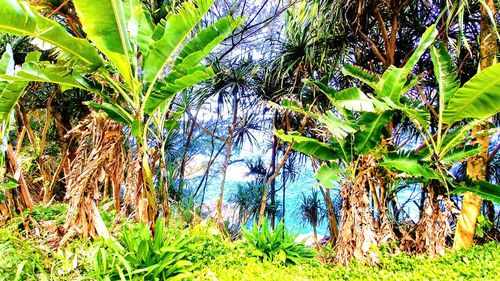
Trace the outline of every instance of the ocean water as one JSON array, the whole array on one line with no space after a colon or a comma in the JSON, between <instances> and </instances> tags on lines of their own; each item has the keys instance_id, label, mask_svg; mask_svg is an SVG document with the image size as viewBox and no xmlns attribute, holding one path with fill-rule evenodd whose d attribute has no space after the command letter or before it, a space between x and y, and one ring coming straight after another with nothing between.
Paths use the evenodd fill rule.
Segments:
<instances>
[{"instance_id":1,"label":"ocean water","mask_svg":"<svg viewBox=\"0 0 500 281\"><path fill-rule=\"evenodd\" d=\"M316 181L312 172L305 169L306 172L301 175L296 181L287 183L285 198L285 206L286 210L284 219L287 228L301 234L310 234L314 231L311 225L303 222L297 217L297 215L303 193L310 196L313 189L318 189L318 199L323 203L323 197L317 186ZM408 214L409 218L415 221L418 219L418 211L417 207L412 201L418 202L420 195L420 188L416 187L402 190L398 193L397 198L399 204L403 206L403 210ZM235 176L234 168L233 171L228 171L228 175L231 174L225 184L224 201L228 202L232 194L234 194L237 188L237 184L250 180L244 177L244 173ZM215 177L207 187L205 195L205 202L215 202L219 199L220 185L220 179ZM318 235L330 236L327 225L327 218L317 227ZM280 205L281 210L282 198L282 189L277 192L276 198ZM339 189L331 189L332 198L335 200L335 194L339 193ZM279 188L280 183L278 180L277 189ZM201 201L201 195L197 201ZM249 226L252 226L250 221Z\"/></svg>"}]
</instances>

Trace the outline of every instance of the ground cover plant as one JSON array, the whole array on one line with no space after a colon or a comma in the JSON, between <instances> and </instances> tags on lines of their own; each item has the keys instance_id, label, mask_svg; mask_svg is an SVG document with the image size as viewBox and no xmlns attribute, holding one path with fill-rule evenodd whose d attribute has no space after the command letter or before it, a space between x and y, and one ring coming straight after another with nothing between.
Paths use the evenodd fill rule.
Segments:
<instances>
[{"instance_id":1,"label":"ground cover plant","mask_svg":"<svg viewBox=\"0 0 500 281\"><path fill-rule=\"evenodd\" d=\"M286 277L295 280L367 280L407 279L414 280L494 280L499 273L500 247L496 242L489 243L466 250L449 252L444 257L432 258L425 256L410 256L402 252L394 254L385 247L378 249L380 255L376 266L371 266L362 261L354 261L347 267L322 262L310 256L304 256L292 263L276 258L272 260L255 254L255 248L249 246L244 242L236 243L225 240L214 224L207 222L192 228L181 229L177 227L158 229L153 238L142 224L128 222L112 236L117 240L87 242L83 241L75 241L57 250L52 250L44 244L36 243L33 238L26 238L26 233L17 229L21 221L2 229L0 253L4 257L0 263L1 280L153 280L231 280L281 280ZM171 270L156 270L162 266ZM117 249L118 243L127 245Z\"/></svg>"}]
</instances>

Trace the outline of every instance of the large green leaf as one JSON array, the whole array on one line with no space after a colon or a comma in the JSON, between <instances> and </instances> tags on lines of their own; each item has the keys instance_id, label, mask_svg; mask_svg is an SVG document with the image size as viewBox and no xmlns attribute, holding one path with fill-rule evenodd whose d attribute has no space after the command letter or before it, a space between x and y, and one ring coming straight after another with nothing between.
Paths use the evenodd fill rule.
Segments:
<instances>
[{"instance_id":1,"label":"large green leaf","mask_svg":"<svg viewBox=\"0 0 500 281\"><path fill-rule=\"evenodd\" d=\"M132 43L138 45L141 52L144 57L148 54L149 50L149 46L153 41L152 37L155 27L151 15L145 6L141 2L140 0L128 0L125 4L125 13L128 20L129 38Z\"/></svg>"},{"instance_id":2,"label":"large green leaf","mask_svg":"<svg viewBox=\"0 0 500 281\"><path fill-rule=\"evenodd\" d=\"M64 53L77 58L86 64L96 68L102 65L103 61L95 49L88 41L71 36L61 25L54 21L41 16L33 10L25 3L20 4L17 0L0 0L0 31L15 35L26 36L30 36L39 39L59 48Z\"/></svg>"},{"instance_id":3,"label":"large green leaf","mask_svg":"<svg viewBox=\"0 0 500 281\"><path fill-rule=\"evenodd\" d=\"M321 142L315 139L302 136L299 133L295 132L289 134L285 134L282 129L277 131L275 131L275 135L282 140L290 143L294 141L292 148L297 151L321 160L325 160L325 161L338 159L337 153L333 149L329 144Z\"/></svg>"},{"instance_id":4,"label":"large green leaf","mask_svg":"<svg viewBox=\"0 0 500 281\"><path fill-rule=\"evenodd\" d=\"M319 116L318 121L324 124L324 125L332 136L334 138L340 139L344 139L347 135L356 132L356 130L353 125L343 120L338 117L331 111L327 111L326 113Z\"/></svg>"},{"instance_id":5,"label":"large green leaf","mask_svg":"<svg viewBox=\"0 0 500 281\"><path fill-rule=\"evenodd\" d=\"M144 112L148 114L152 113L161 105L166 101L174 97L175 94L182 90L192 86L210 78L215 75L211 67L198 66L200 67L194 67L190 69L186 72L181 72L173 71L167 76L159 83L160 87L160 91L153 91L144 104Z\"/></svg>"},{"instance_id":6,"label":"large green leaf","mask_svg":"<svg viewBox=\"0 0 500 281\"><path fill-rule=\"evenodd\" d=\"M499 112L500 112L500 64L496 64L483 70L474 76L460 88L450 100L447 107L443 113L443 122L450 125L455 122L465 118L469 118L482 119L487 118Z\"/></svg>"},{"instance_id":7,"label":"large green leaf","mask_svg":"<svg viewBox=\"0 0 500 281\"><path fill-rule=\"evenodd\" d=\"M122 123L126 125L132 126L133 122L133 117L130 113L120 106L116 104L113 104L104 102L100 104L95 102L88 102L87 104L88 106L97 110L101 110L107 114L112 120Z\"/></svg>"},{"instance_id":8,"label":"large green leaf","mask_svg":"<svg viewBox=\"0 0 500 281\"><path fill-rule=\"evenodd\" d=\"M459 188L452 191L452 193L461 194L466 192L470 192L476 194L480 196L484 199L490 200L496 203L500 203L500 186L495 184L490 183L485 181L481 181L477 182L462 183Z\"/></svg>"},{"instance_id":9,"label":"large green leaf","mask_svg":"<svg viewBox=\"0 0 500 281\"><path fill-rule=\"evenodd\" d=\"M6 44L5 50L0 59L0 74L10 74L14 73L15 64L14 57L11 45L10 44Z\"/></svg>"},{"instance_id":10,"label":"large green leaf","mask_svg":"<svg viewBox=\"0 0 500 281\"><path fill-rule=\"evenodd\" d=\"M362 111L373 112L375 111L373 103L359 88L355 87L351 87L340 91L335 94L336 105L352 111Z\"/></svg>"},{"instance_id":11,"label":"large green leaf","mask_svg":"<svg viewBox=\"0 0 500 281\"><path fill-rule=\"evenodd\" d=\"M242 24L242 19L240 18L235 20L230 17L224 17L212 25L202 30L184 46L177 57L173 68L177 70L182 69L187 70L197 65L204 58L219 44L230 35L233 30Z\"/></svg>"},{"instance_id":12,"label":"large green leaf","mask_svg":"<svg viewBox=\"0 0 500 281\"><path fill-rule=\"evenodd\" d=\"M332 188L338 186L337 182L341 179L339 174L341 173L341 172L337 164L333 163L328 164L324 163L318 169L315 174L316 179L319 181L319 185L324 188Z\"/></svg>"},{"instance_id":13,"label":"large green leaf","mask_svg":"<svg viewBox=\"0 0 500 281\"><path fill-rule=\"evenodd\" d=\"M353 87L337 91L331 87L319 81L315 81L307 79L303 79L303 83L310 85L314 85L324 93L334 106L336 106L338 109L343 108L353 111L368 111L373 112L374 110L373 102L357 87Z\"/></svg>"},{"instance_id":14,"label":"large green leaf","mask_svg":"<svg viewBox=\"0 0 500 281\"><path fill-rule=\"evenodd\" d=\"M403 69L395 67L391 65L383 74L381 78L377 84L375 89L375 93L378 97L382 98L387 97L396 103L399 103L399 97L403 94L403 90L407 81L407 75L403 75Z\"/></svg>"},{"instance_id":15,"label":"large green leaf","mask_svg":"<svg viewBox=\"0 0 500 281\"><path fill-rule=\"evenodd\" d=\"M334 151L338 154L341 159L346 162L349 163L352 161L353 157L353 149L352 145L351 138L340 139L332 138L330 140Z\"/></svg>"},{"instance_id":16,"label":"large green leaf","mask_svg":"<svg viewBox=\"0 0 500 281\"><path fill-rule=\"evenodd\" d=\"M215 75L211 67L198 66L202 59L204 58L238 26L241 24L241 19L234 20L229 17L225 17L214 24L206 28L201 31L182 48L172 68L172 71L159 83L164 84L159 91L152 92L145 102L144 108L144 112L150 114L163 103L174 96L178 92L210 78Z\"/></svg>"},{"instance_id":17,"label":"large green leaf","mask_svg":"<svg viewBox=\"0 0 500 281\"><path fill-rule=\"evenodd\" d=\"M156 28L153 37L154 42L150 46L150 51L145 59L143 69L146 82L154 82L160 75L163 71L163 68L169 64L173 63L173 56L180 48L193 29L201 20L212 4L214 0L197 0L199 1L186 2L179 8L178 13L169 15L166 20L161 22Z\"/></svg>"},{"instance_id":18,"label":"large green leaf","mask_svg":"<svg viewBox=\"0 0 500 281\"><path fill-rule=\"evenodd\" d=\"M431 25L423 34L419 44L413 53L402 68L397 68L393 66L389 67L384 73L382 77L377 84L375 88L375 92L380 98L388 97L397 104L402 94L403 96L409 88L407 85L409 75L412 69L427 49L433 42L438 33L435 25Z\"/></svg>"},{"instance_id":19,"label":"large green leaf","mask_svg":"<svg viewBox=\"0 0 500 281\"><path fill-rule=\"evenodd\" d=\"M13 108L14 108L29 82L30 81L14 81L8 83L0 94L0 120L5 121L3 120L8 120L10 114ZM29 63L33 61L37 61L40 57L42 53L36 52L27 55L26 59L26 63Z\"/></svg>"},{"instance_id":20,"label":"large green leaf","mask_svg":"<svg viewBox=\"0 0 500 281\"><path fill-rule=\"evenodd\" d=\"M446 107L446 106L449 101L454 95L460 86L460 81L459 81L450 55L446 49L443 44L439 44L437 48L433 46L430 47L431 58L433 62L434 70L434 74L436 78L438 84L439 102L439 111L440 117L442 117L442 113Z\"/></svg>"},{"instance_id":21,"label":"large green leaf","mask_svg":"<svg viewBox=\"0 0 500 281\"><path fill-rule=\"evenodd\" d=\"M391 169L395 169L406 173L411 176L419 176L423 177L427 179L439 179L439 175L434 172L431 168L426 166L423 164L419 163L418 159L413 158L404 156L394 156L390 157L383 157L383 161L379 162L379 165Z\"/></svg>"},{"instance_id":22,"label":"large green leaf","mask_svg":"<svg viewBox=\"0 0 500 281\"><path fill-rule=\"evenodd\" d=\"M109 60L118 70L124 79L131 85L133 80L131 64L132 59L135 55L132 50L127 29L127 21L122 0L101 0L97 1L91 0L74 0L73 2L84 30L89 38L95 45Z\"/></svg>"},{"instance_id":23,"label":"large green leaf","mask_svg":"<svg viewBox=\"0 0 500 281\"><path fill-rule=\"evenodd\" d=\"M429 26L423 34L417 47L405 64L402 68L403 72L402 74L406 76L410 73L412 68L416 65L420 58L425 52L429 46L431 46L439 32L434 23L433 25Z\"/></svg>"},{"instance_id":24,"label":"large green leaf","mask_svg":"<svg viewBox=\"0 0 500 281\"><path fill-rule=\"evenodd\" d=\"M359 130L354 134L354 145L356 153L361 154L367 153L374 148L380 143L382 135L382 131L385 126L391 119L393 112L391 111L386 111L379 114L368 112L362 114L357 124L359 126Z\"/></svg>"},{"instance_id":25,"label":"large green leaf","mask_svg":"<svg viewBox=\"0 0 500 281\"><path fill-rule=\"evenodd\" d=\"M322 92L334 103L335 101L335 95L337 92L335 89L319 81L315 80L306 79L302 79L302 82L307 85L312 85L319 89Z\"/></svg>"},{"instance_id":26,"label":"large green leaf","mask_svg":"<svg viewBox=\"0 0 500 281\"><path fill-rule=\"evenodd\" d=\"M462 144L468 138L469 134L468 135L469 131L479 122L472 122L462 126L454 129L454 131L448 132L444 137L442 143L441 151L439 151L439 157L442 158L450 151L454 149L458 146Z\"/></svg>"},{"instance_id":27,"label":"large green leaf","mask_svg":"<svg viewBox=\"0 0 500 281\"><path fill-rule=\"evenodd\" d=\"M91 91L93 91L84 78L82 74L78 73L77 71L73 71L64 66L51 64L50 62L41 62L31 61L23 64L21 68L13 75L0 75L0 79L10 80L8 81L28 82L32 81L37 82L42 82L59 84L63 88L79 88Z\"/></svg>"},{"instance_id":28,"label":"large green leaf","mask_svg":"<svg viewBox=\"0 0 500 281\"><path fill-rule=\"evenodd\" d=\"M476 155L482 151L482 147L478 146L468 145L461 148L456 148L449 151L442 157L441 161L446 164L452 165L458 162L460 162L471 156Z\"/></svg>"}]
</instances>

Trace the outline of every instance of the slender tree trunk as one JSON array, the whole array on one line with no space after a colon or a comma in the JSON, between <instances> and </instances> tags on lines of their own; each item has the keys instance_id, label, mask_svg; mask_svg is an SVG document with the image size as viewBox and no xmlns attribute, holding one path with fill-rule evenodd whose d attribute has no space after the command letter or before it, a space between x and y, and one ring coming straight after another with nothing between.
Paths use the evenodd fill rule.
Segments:
<instances>
[{"instance_id":1,"label":"slender tree trunk","mask_svg":"<svg viewBox=\"0 0 500 281\"><path fill-rule=\"evenodd\" d=\"M330 238L329 243L334 246L338 238L338 236L337 219L333 209L333 206L330 194L330 189L325 189L321 188L321 191L324 197L326 208L327 206L328 216L329 226Z\"/></svg>"},{"instance_id":2,"label":"slender tree trunk","mask_svg":"<svg viewBox=\"0 0 500 281\"><path fill-rule=\"evenodd\" d=\"M453 247L454 249L467 248L472 247L477 220L482 203L481 197L472 193L466 193L463 198L461 215L458 218ZM495 26L491 23L490 18L485 7L481 4L481 20L480 43L480 69L483 70L494 63L498 48L494 30ZM473 180L486 180L486 175L488 158L489 136L477 137L476 142L484 149L480 154L469 158L467 165L467 175ZM496 17L496 10L494 0L485 0L484 2L490 9L495 19ZM473 136L482 130L487 129L486 124L473 129L472 134Z\"/></svg>"},{"instance_id":3,"label":"slender tree trunk","mask_svg":"<svg viewBox=\"0 0 500 281\"><path fill-rule=\"evenodd\" d=\"M259 212L258 225L260 227L262 223L262 221L264 214L267 201L267 194L271 183L279 174L292 149L292 148L294 141L292 141L289 145L275 171L273 175L271 175L267 181L264 189L261 201L260 210Z\"/></svg>"},{"instance_id":4,"label":"slender tree trunk","mask_svg":"<svg viewBox=\"0 0 500 281\"><path fill-rule=\"evenodd\" d=\"M187 155L189 148L196 124L197 117L200 109L198 108L194 117L187 136L185 145L182 157L180 169L180 175L179 180L180 184L183 184L185 175L185 168L187 159Z\"/></svg>"},{"instance_id":5,"label":"slender tree trunk","mask_svg":"<svg viewBox=\"0 0 500 281\"><path fill-rule=\"evenodd\" d=\"M273 209L273 210L271 214L271 229L273 230L275 229L276 207L276 182L274 179L271 184L271 205ZM276 155L278 143L279 143L277 137L273 135L273 145L272 150L271 167L269 175L273 175L275 173L276 167Z\"/></svg>"},{"instance_id":6,"label":"slender tree trunk","mask_svg":"<svg viewBox=\"0 0 500 281\"><path fill-rule=\"evenodd\" d=\"M224 191L225 185L226 175L229 163L231 156L231 151L233 143L233 137L237 123L238 105L238 101L237 90L236 86L233 90L233 116L231 125L229 129L228 139L226 141L226 151L225 160L222 166L221 184L220 189L219 199L217 205L217 219L218 223L222 224L222 208Z\"/></svg>"},{"instance_id":7,"label":"slender tree trunk","mask_svg":"<svg viewBox=\"0 0 500 281\"><path fill-rule=\"evenodd\" d=\"M283 223L285 223L286 207L286 178L284 173L282 173L282 217Z\"/></svg>"},{"instance_id":8,"label":"slender tree trunk","mask_svg":"<svg viewBox=\"0 0 500 281\"><path fill-rule=\"evenodd\" d=\"M313 233L315 244L317 249L319 249L320 245L319 244L317 233L317 224L315 223L311 226L313 226Z\"/></svg>"},{"instance_id":9,"label":"slender tree trunk","mask_svg":"<svg viewBox=\"0 0 500 281\"><path fill-rule=\"evenodd\" d=\"M33 208L34 204L22 171L22 168L18 165L17 160L15 154L11 145L9 144L7 147L7 153L10 165L15 176L14 176L19 183L19 189L21 197L22 208L29 208L29 209Z\"/></svg>"}]
</instances>

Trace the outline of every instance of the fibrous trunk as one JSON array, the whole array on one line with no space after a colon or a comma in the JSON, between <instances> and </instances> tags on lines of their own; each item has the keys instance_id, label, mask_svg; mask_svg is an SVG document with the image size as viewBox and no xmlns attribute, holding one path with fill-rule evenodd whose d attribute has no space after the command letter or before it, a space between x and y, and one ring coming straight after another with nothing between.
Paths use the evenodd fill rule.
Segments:
<instances>
[{"instance_id":1,"label":"fibrous trunk","mask_svg":"<svg viewBox=\"0 0 500 281\"><path fill-rule=\"evenodd\" d=\"M368 191L364 181L358 181L354 184L343 184L341 188L342 205L341 228L337 246L337 252L335 261L344 265L348 265L349 261L353 258L368 260L369 263L375 263L377 258L376 255L370 248L378 245L377 235L375 225L375 221L371 211Z\"/></svg>"},{"instance_id":2,"label":"fibrous trunk","mask_svg":"<svg viewBox=\"0 0 500 281\"><path fill-rule=\"evenodd\" d=\"M449 223L452 207L452 203L449 197L441 195L439 191L440 187L438 182L430 181L428 188L428 194L425 199L423 209L417 227L410 233L405 233L401 243L401 249L409 253L418 254L426 254L430 256L440 256L445 253L446 245L446 238L450 235L451 231Z\"/></svg>"},{"instance_id":3,"label":"fibrous trunk","mask_svg":"<svg viewBox=\"0 0 500 281\"><path fill-rule=\"evenodd\" d=\"M375 196L377 186L382 192L384 183L372 176L376 170L377 164L376 159L372 156L368 154L359 158L356 177L352 182L343 184L341 188L342 207L341 222L341 229L338 240L335 261L347 266L352 257L366 261L370 264L376 264L378 258L377 251L372 250L382 244L387 243L395 239L395 235L389 223L386 215L385 196ZM370 199L377 201L377 210L372 210Z\"/></svg>"},{"instance_id":4,"label":"fibrous trunk","mask_svg":"<svg viewBox=\"0 0 500 281\"><path fill-rule=\"evenodd\" d=\"M98 205L101 199L101 191L106 181L110 182L114 185L123 182L124 169L126 160L123 143L122 125L107 119L101 115L91 115L80 124L68 133L68 137L80 137L80 143L75 158L70 165L70 172L67 179L67 191L65 199L69 200L68 211L68 219L65 225L68 232L62 240L62 244L75 234L81 234L85 237L107 236L108 232L103 222L98 209ZM114 190L118 191L120 189L115 187Z\"/></svg>"}]
</instances>

